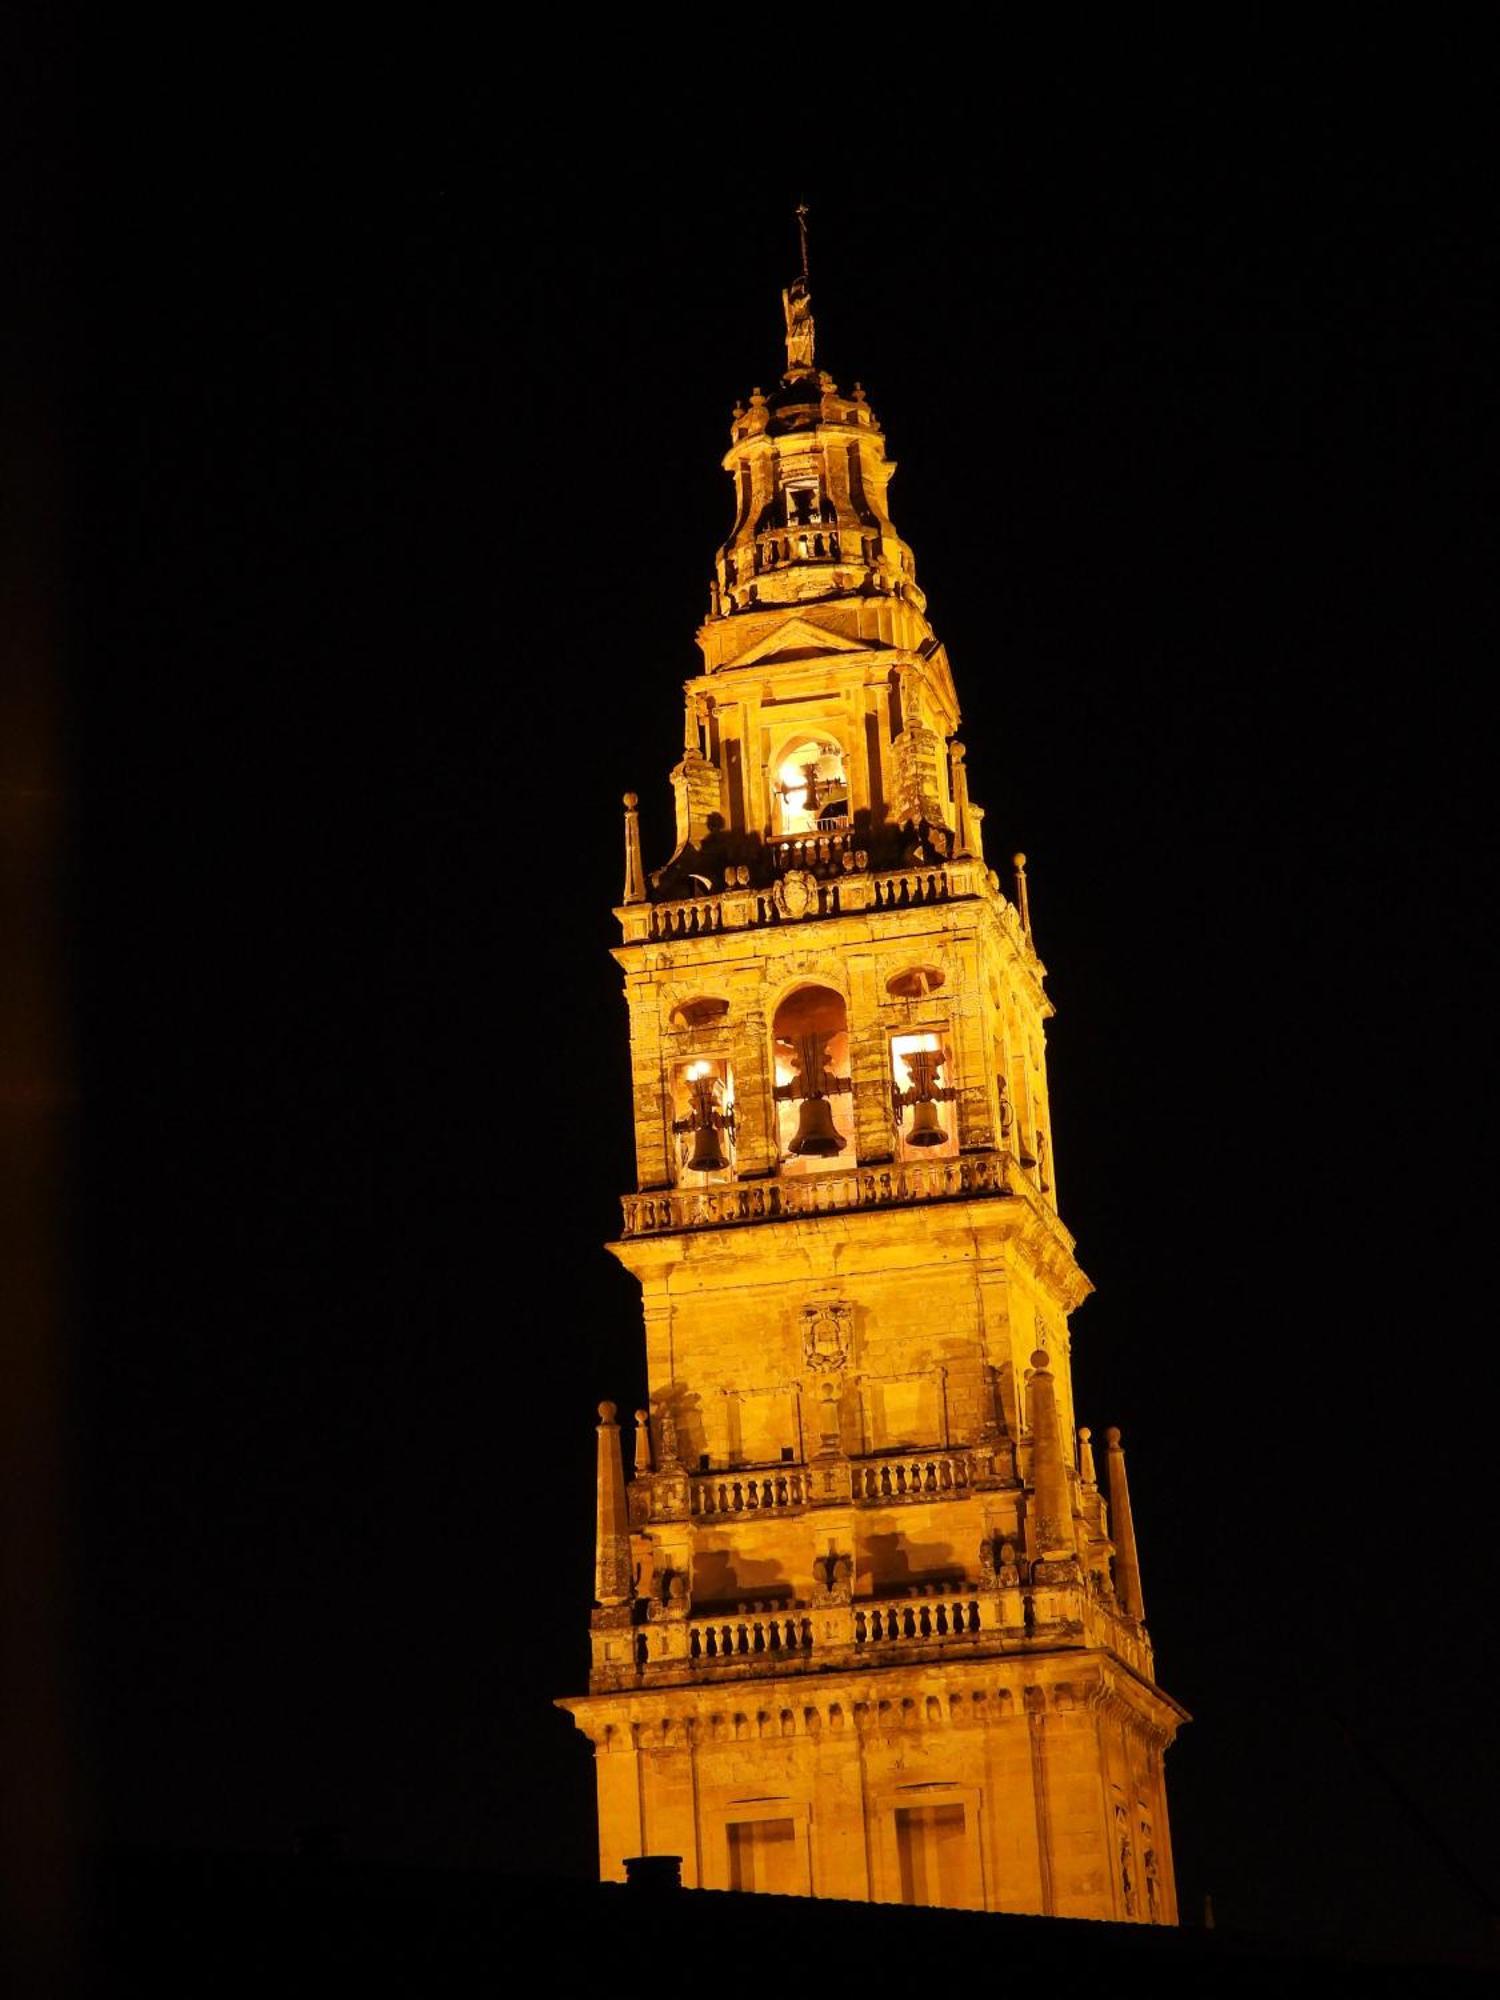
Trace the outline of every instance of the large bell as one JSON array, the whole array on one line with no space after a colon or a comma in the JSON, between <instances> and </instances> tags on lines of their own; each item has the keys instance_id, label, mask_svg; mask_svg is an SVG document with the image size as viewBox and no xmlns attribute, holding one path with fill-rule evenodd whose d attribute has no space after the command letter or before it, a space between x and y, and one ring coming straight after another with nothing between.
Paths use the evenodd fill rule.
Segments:
<instances>
[{"instance_id":1,"label":"large bell","mask_svg":"<svg viewBox=\"0 0 1500 2000\"><path fill-rule=\"evenodd\" d=\"M689 1170L699 1172L716 1172L724 1170L728 1163L717 1125L710 1123L694 1127L692 1153L686 1164Z\"/></svg>"},{"instance_id":2,"label":"large bell","mask_svg":"<svg viewBox=\"0 0 1500 2000\"><path fill-rule=\"evenodd\" d=\"M800 1156L831 1157L843 1152L847 1142L835 1129L829 1101L826 1097L808 1097L800 1099L797 1131L788 1148L791 1154Z\"/></svg>"},{"instance_id":3,"label":"large bell","mask_svg":"<svg viewBox=\"0 0 1500 2000\"><path fill-rule=\"evenodd\" d=\"M905 1136L906 1144L914 1146L936 1146L946 1142L948 1135L939 1123L937 1105L929 1100L915 1104L911 1129Z\"/></svg>"}]
</instances>

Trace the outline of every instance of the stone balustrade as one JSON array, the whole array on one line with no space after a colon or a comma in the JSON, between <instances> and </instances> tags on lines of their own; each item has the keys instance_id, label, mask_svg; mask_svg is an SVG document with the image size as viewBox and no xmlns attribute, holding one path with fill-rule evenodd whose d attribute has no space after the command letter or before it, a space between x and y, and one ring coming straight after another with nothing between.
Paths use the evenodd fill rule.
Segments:
<instances>
[{"instance_id":1,"label":"stone balustrade","mask_svg":"<svg viewBox=\"0 0 1500 2000\"><path fill-rule=\"evenodd\" d=\"M980 1633L984 1623L979 1594L923 1594L920 1598L853 1606L853 1643L857 1648L922 1644L953 1638L964 1638ZM998 1623L993 1595L989 1606L992 1624Z\"/></svg>"},{"instance_id":2,"label":"stone balustrade","mask_svg":"<svg viewBox=\"0 0 1500 2000\"><path fill-rule=\"evenodd\" d=\"M972 1485L972 1466L966 1453L912 1453L877 1461L855 1460L852 1466L853 1497L859 1501L918 1500L966 1493Z\"/></svg>"},{"instance_id":3,"label":"stone balustrade","mask_svg":"<svg viewBox=\"0 0 1500 2000\"><path fill-rule=\"evenodd\" d=\"M885 909L924 905L947 900L953 892L949 880L949 871L941 866L913 869L873 878L874 908Z\"/></svg>"},{"instance_id":4,"label":"stone balustrade","mask_svg":"<svg viewBox=\"0 0 1500 2000\"><path fill-rule=\"evenodd\" d=\"M1109 1651L1147 1678L1153 1675L1152 1649L1145 1631L1077 1579L1034 1584L930 1583L912 1588L904 1596L738 1606L732 1611L664 1619L635 1627L631 1666L604 1667L596 1656L595 1686L670 1684L824 1671L882 1660L938 1660L958 1654L998 1655L1077 1648Z\"/></svg>"},{"instance_id":5,"label":"stone balustrade","mask_svg":"<svg viewBox=\"0 0 1500 2000\"><path fill-rule=\"evenodd\" d=\"M623 906L618 912L625 943L716 935L726 931L931 904L988 894L1004 913L1011 909L980 863L969 857L912 862L898 868L871 871L868 854L852 830L835 828L821 833L777 840L765 848L756 872L769 868L772 880L751 883L748 867L730 867L721 886L698 895ZM807 878L804 890L793 897L784 885L788 876Z\"/></svg>"},{"instance_id":6,"label":"stone balustrade","mask_svg":"<svg viewBox=\"0 0 1500 2000\"><path fill-rule=\"evenodd\" d=\"M998 1149L936 1161L911 1160L761 1181L665 1190L622 1196L623 1234L628 1237L698 1228L710 1228L940 1200L1011 1194L1014 1156Z\"/></svg>"},{"instance_id":7,"label":"stone balustrade","mask_svg":"<svg viewBox=\"0 0 1500 2000\"><path fill-rule=\"evenodd\" d=\"M964 1451L944 1450L849 1460L849 1496L857 1503L889 1504L966 1496L976 1479L970 1455ZM790 1464L767 1468L734 1468L692 1475L689 1484L689 1512L694 1519L729 1518L780 1511L819 1504L808 1469Z\"/></svg>"},{"instance_id":8,"label":"stone balustrade","mask_svg":"<svg viewBox=\"0 0 1500 2000\"><path fill-rule=\"evenodd\" d=\"M800 1507L810 1499L806 1474L801 1468L789 1468L783 1471L751 1472L741 1470L697 1476L691 1480L691 1511L694 1517L722 1516Z\"/></svg>"},{"instance_id":9,"label":"stone balustrade","mask_svg":"<svg viewBox=\"0 0 1500 2000\"><path fill-rule=\"evenodd\" d=\"M666 902L641 907L649 909L649 937L654 940L720 933L725 927L723 899L717 896L704 896L685 900Z\"/></svg>"},{"instance_id":10,"label":"stone balustrade","mask_svg":"<svg viewBox=\"0 0 1500 2000\"><path fill-rule=\"evenodd\" d=\"M755 1660L769 1666L794 1658L806 1658L813 1649L813 1626L810 1617L797 1612L740 1611L733 1615L688 1621L683 1629L684 1648L680 1651L665 1634L661 1646L662 1655L670 1665L674 1654L696 1665L717 1662L729 1667Z\"/></svg>"}]
</instances>

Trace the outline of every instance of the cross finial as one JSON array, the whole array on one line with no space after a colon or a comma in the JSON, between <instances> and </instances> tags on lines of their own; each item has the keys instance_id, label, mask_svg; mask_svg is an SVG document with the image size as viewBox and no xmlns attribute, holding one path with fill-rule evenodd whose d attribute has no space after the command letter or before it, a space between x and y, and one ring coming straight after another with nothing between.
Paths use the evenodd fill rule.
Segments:
<instances>
[{"instance_id":1,"label":"cross finial","mask_svg":"<svg viewBox=\"0 0 1500 2000\"><path fill-rule=\"evenodd\" d=\"M795 210L799 231L801 258L801 275L805 284L809 281L808 237L807 220L810 211L806 201L798 203Z\"/></svg>"}]
</instances>

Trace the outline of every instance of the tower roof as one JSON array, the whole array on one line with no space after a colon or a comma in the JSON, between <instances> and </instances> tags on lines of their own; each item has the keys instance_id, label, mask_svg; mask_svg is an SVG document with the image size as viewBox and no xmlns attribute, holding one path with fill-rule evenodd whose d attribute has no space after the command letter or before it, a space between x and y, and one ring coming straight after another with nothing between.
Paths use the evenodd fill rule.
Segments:
<instances>
[{"instance_id":1,"label":"tower roof","mask_svg":"<svg viewBox=\"0 0 1500 2000\"><path fill-rule=\"evenodd\" d=\"M758 385L732 412L730 446L723 462L735 484L735 520L729 536L717 554L708 625L701 636L710 669L745 650L745 641L706 636L715 624L793 606L817 619L828 614L812 609L863 600L894 600L908 611L900 642L912 647L932 638L912 552L897 534L888 512L887 491L896 466L886 458L884 435L860 383L846 396L830 373L816 366L813 305L806 256L806 207L797 211L802 233L802 267L782 293L787 366L770 394Z\"/></svg>"}]
</instances>

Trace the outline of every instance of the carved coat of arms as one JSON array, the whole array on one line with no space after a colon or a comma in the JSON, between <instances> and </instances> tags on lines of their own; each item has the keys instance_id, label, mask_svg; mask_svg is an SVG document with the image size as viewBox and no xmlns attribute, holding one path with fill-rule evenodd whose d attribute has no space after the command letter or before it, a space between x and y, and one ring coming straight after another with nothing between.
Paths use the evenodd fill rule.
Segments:
<instances>
[{"instance_id":1,"label":"carved coat of arms","mask_svg":"<svg viewBox=\"0 0 1500 2000\"><path fill-rule=\"evenodd\" d=\"M817 880L809 871L792 869L780 878L772 894L782 914L795 919L803 917L817 904Z\"/></svg>"},{"instance_id":2,"label":"carved coat of arms","mask_svg":"<svg viewBox=\"0 0 1500 2000\"><path fill-rule=\"evenodd\" d=\"M804 1307L802 1316L804 1352L809 1369L816 1371L843 1367L848 1362L852 1347L853 1309L852 1303L837 1301L820 1303Z\"/></svg>"}]
</instances>

